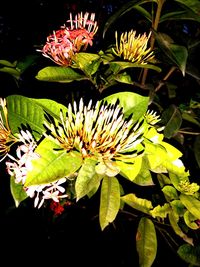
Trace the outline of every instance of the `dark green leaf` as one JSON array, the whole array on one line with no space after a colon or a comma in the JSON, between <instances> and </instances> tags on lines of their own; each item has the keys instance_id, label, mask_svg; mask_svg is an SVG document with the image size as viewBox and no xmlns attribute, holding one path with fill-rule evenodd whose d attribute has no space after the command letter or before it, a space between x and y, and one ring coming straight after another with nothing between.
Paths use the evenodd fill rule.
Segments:
<instances>
[{"instance_id":1,"label":"dark green leaf","mask_svg":"<svg viewBox=\"0 0 200 267\"><path fill-rule=\"evenodd\" d=\"M166 13L165 14L161 16L160 21L160 23L172 20L176 21L181 20L191 20L195 21L200 22L200 18L199 15L198 15L193 12L189 10L180 10L182 11L178 11Z\"/></svg>"},{"instance_id":2,"label":"dark green leaf","mask_svg":"<svg viewBox=\"0 0 200 267\"><path fill-rule=\"evenodd\" d=\"M190 9L191 10L198 15L200 15L200 4L199 0L174 0L179 3L186 8Z\"/></svg>"},{"instance_id":3,"label":"dark green leaf","mask_svg":"<svg viewBox=\"0 0 200 267\"><path fill-rule=\"evenodd\" d=\"M119 9L111 16L109 18L105 24L103 32L103 38L104 38L107 31L111 26L114 22L122 16L129 12L136 7L137 7L145 3L147 3L150 1L148 0L132 0L125 4ZM153 0L149 2L158 2L156 1L158 0ZM146 11L144 15L146 16L146 12L147 13ZM144 14L144 11L143 12Z\"/></svg>"},{"instance_id":4,"label":"dark green leaf","mask_svg":"<svg viewBox=\"0 0 200 267\"><path fill-rule=\"evenodd\" d=\"M189 244L182 244L184 245L180 246L177 252L180 257L186 262L191 264L195 266L200 266L200 247L199 245L193 246Z\"/></svg>"},{"instance_id":5,"label":"dark green leaf","mask_svg":"<svg viewBox=\"0 0 200 267\"><path fill-rule=\"evenodd\" d=\"M194 151L195 157L199 167L200 169L200 135L198 135L195 140L194 145Z\"/></svg>"},{"instance_id":6,"label":"dark green leaf","mask_svg":"<svg viewBox=\"0 0 200 267\"><path fill-rule=\"evenodd\" d=\"M164 134L166 138L171 138L179 129L182 123L182 117L180 112L178 108L174 105L170 105L169 108L164 111L161 118L162 120L162 122L165 126L164 130Z\"/></svg>"},{"instance_id":7,"label":"dark green leaf","mask_svg":"<svg viewBox=\"0 0 200 267\"><path fill-rule=\"evenodd\" d=\"M155 37L157 42L159 46L163 52L171 62L172 63L174 63L181 71L184 77L185 73L188 55L188 52L186 47L176 44L173 41L169 36L163 33L158 33L154 32Z\"/></svg>"}]
</instances>

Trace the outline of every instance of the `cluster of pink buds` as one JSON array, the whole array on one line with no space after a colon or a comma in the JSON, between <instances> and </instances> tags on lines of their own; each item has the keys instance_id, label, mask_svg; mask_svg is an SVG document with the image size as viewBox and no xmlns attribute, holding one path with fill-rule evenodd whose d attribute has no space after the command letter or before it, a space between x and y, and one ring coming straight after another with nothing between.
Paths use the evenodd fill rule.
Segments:
<instances>
[{"instance_id":1,"label":"cluster of pink buds","mask_svg":"<svg viewBox=\"0 0 200 267\"><path fill-rule=\"evenodd\" d=\"M76 14L73 20L71 12L69 21L68 19L66 25L62 26L60 30L54 31L53 34L47 37L47 41L42 50L40 50L44 56L49 58L57 64L63 66L68 66L72 64L72 61L75 54L81 51L85 51L87 49L88 45L92 46L93 42L93 38L96 33L98 29L97 23L95 20L95 15L93 12L89 17L89 13L87 11L83 16L83 12Z\"/></svg>"}]
</instances>

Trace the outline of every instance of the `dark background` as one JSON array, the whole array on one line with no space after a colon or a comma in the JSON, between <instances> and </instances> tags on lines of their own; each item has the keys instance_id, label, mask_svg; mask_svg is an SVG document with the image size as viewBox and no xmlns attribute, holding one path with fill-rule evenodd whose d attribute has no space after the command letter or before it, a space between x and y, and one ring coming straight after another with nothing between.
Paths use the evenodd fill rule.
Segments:
<instances>
[{"instance_id":1,"label":"dark background","mask_svg":"<svg viewBox=\"0 0 200 267\"><path fill-rule=\"evenodd\" d=\"M138 266L138 260L135 245L136 228L138 221L124 214L119 214L115 222L103 231L99 228L98 211L99 195L92 201L83 200L79 203L75 203L65 209L65 213L56 219L53 219L51 211L43 209L34 209L32 200L27 200L16 209L9 189L9 177L6 173L4 161L0 165L0 262L0 266L9 266L13 263L19 266L28 266L32 265L43 266L76 266L115 267L122 266L127 267ZM13 62L22 58L29 54L37 55L40 66L48 62L36 50L44 44L47 36L64 24L70 12L76 13L82 11L96 12L99 28L94 46L97 50L104 45L101 36L106 19L124 3L129 1L117 0L66 1L60 0L54 1L41 0L24 1L1 1L0 8L0 58ZM0 72L0 97L5 97L11 94L20 94L33 97L47 97L56 100L62 100L65 93L62 85L56 85L56 96L55 92L55 85L41 83L35 80L33 75L37 73L37 66L33 66L30 71L25 73L20 82L20 86L16 86L15 81L8 75ZM170 248L158 233L158 251L156 259L152 267L178 266L183 267L187 266ZM121 27L127 27L125 20ZM75 87L79 89L79 85L75 83ZM112 34L106 38L113 38ZM69 91L72 85L68 85ZM129 17L127 21L133 20Z\"/></svg>"}]
</instances>

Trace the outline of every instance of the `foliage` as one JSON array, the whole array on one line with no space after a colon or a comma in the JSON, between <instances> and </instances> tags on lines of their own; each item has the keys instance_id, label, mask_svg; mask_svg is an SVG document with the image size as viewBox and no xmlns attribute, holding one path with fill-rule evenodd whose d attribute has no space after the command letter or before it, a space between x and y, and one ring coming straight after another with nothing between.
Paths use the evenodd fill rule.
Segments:
<instances>
[{"instance_id":1,"label":"foliage","mask_svg":"<svg viewBox=\"0 0 200 267\"><path fill-rule=\"evenodd\" d=\"M140 267L151 267L157 255L157 234L161 233L170 245L176 245L177 254L186 262L199 267L199 253L200 241L198 237L200 221L200 201L198 176L200 163L199 144L200 128L199 113L200 105L198 92L182 92L181 83L192 80L199 90L200 75L194 61L193 54L199 47L199 42L195 34L189 34L194 29L199 28L199 19L200 5L198 0L133 0L128 2L109 18L105 25L102 35L103 43L116 23L127 14L137 14L144 29L142 33L128 29L120 35L117 29L115 38L109 46L94 53L87 52L95 37L97 26L93 16L88 20L89 13L79 14L74 20L70 17L70 22L76 24L75 28L62 28L49 37L46 44L39 52L55 63L38 70L35 79L39 82L48 82L58 84L62 84L64 88L71 84L81 83L88 85L88 95L82 95L78 101L73 101L67 104L67 100L62 103L46 98L33 98L21 95L8 95L1 103L0 138L0 152L11 177L11 191L16 207L28 197L34 198L34 207L47 207L50 200L62 203L63 198L76 203L83 199L93 200L94 195L99 195L99 223L102 231L116 220L119 213L128 212L137 218L136 249L138 254ZM12 63L6 60L0 60L0 71L12 75L20 87L20 76L39 58L30 56L21 61ZM195 169L183 152L187 152L188 136L195 163ZM170 35L170 28L178 25L187 26L187 34L181 29L176 36ZM97 101L87 96L94 90L99 99ZM70 48L63 42L67 30ZM172 231L169 235L165 229L170 225ZM174 239L174 235L179 241L178 247ZM152 193L152 188L156 188L156 194ZM144 194L149 188L150 194ZM139 24L134 27L139 29Z\"/></svg>"}]
</instances>

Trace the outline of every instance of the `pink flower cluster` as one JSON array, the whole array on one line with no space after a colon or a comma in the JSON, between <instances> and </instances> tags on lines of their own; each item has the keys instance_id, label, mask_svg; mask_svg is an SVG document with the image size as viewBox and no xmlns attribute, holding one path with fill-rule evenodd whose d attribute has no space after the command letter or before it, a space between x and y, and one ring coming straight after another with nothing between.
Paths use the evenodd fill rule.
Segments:
<instances>
[{"instance_id":1,"label":"pink flower cluster","mask_svg":"<svg viewBox=\"0 0 200 267\"><path fill-rule=\"evenodd\" d=\"M53 32L53 34L47 37L47 41L42 50L41 51L45 57L49 58L57 64L63 66L68 66L72 64L72 61L75 54L80 51L85 51L89 44L91 47L93 43L93 38L98 28L97 23L95 20L95 14L92 12L89 19L89 14L87 11L83 16L82 12L75 15L75 19L72 18L72 14L70 14L70 18L67 22L68 24L61 27L61 29Z\"/></svg>"}]
</instances>

